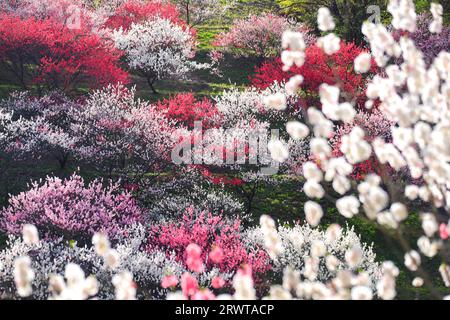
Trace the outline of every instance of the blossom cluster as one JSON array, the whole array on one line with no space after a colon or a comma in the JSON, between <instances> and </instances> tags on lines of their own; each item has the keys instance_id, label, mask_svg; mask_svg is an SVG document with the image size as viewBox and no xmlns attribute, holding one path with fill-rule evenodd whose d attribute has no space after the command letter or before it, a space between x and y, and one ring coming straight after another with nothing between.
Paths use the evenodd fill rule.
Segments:
<instances>
[{"instance_id":1,"label":"blossom cluster","mask_svg":"<svg viewBox=\"0 0 450 320\"><path fill-rule=\"evenodd\" d=\"M229 31L219 34L216 38L214 44L220 51L230 52L234 55L244 57L253 56L261 58L266 58L276 56L281 51L281 37L284 31L292 29L304 33L307 44L311 43L315 40L307 26L299 24L292 25L289 20L283 17L268 13L269 14L253 15L243 19L235 21L233 25Z\"/></svg>"},{"instance_id":2,"label":"blossom cluster","mask_svg":"<svg viewBox=\"0 0 450 320\"><path fill-rule=\"evenodd\" d=\"M390 0L387 8L392 17L391 26L366 21L360 29L369 43L367 48L339 39L331 8L321 7L317 14L318 39L310 34L312 29L271 13L236 20L228 32L219 33L215 45L221 50L260 64L246 89L231 88L216 96L199 98L195 93L181 93L154 103L138 98L137 87L127 88L128 73L119 66L121 57L134 77L143 77L156 94L154 82L170 78L185 79L191 71L210 67L194 62L197 42L194 25L201 17L177 11L203 2L189 2L113 1L95 6L76 2L81 9L79 29L67 26L68 0L46 0L43 7L33 0L24 0L0 9L0 63L12 73L25 92L16 92L0 102L0 164L13 159L18 165L56 157L61 169L12 193L0 211L0 232L9 238L0 251L0 297L8 299L189 299L193 300L238 299L395 299L399 290L397 278L411 278L413 287L425 286L433 297L449 299L450 273L449 259L450 211L450 54L448 50L448 29L443 22L443 7L433 2L429 15L417 15L412 0ZM364 230L368 224L402 251L401 260L385 261L375 254L378 244L366 244L354 230ZM279 185L288 183L296 200L293 220L278 209L279 222L274 220L264 203L255 203L264 187L281 198L267 200L285 206L288 201ZM74 93L82 86L99 88L75 99ZM80 166L73 175L66 177L67 164ZM421 231L415 239L407 239L411 226Z\"/></svg>"},{"instance_id":3,"label":"blossom cluster","mask_svg":"<svg viewBox=\"0 0 450 320\"><path fill-rule=\"evenodd\" d=\"M10 69L21 87L26 90L34 84L39 85L40 91L60 89L70 93L83 83L95 87L119 82L128 83L128 73L120 68L120 59L123 54L112 45L86 27L71 29L53 18L40 20L34 17L22 18L14 14L8 14L0 11L0 64L5 68Z\"/></svg>"},{"instance_id":4,"label":"blossom cluster","mask_svg":"<svg viewBox=\"0 0 450 320\"><path fill-rule=\"evenodd\" d=\"M75 175L64 181L58 178L48 177L42 185L37 182L33 183L30 190L13 197L9 201L9 206L1 211L0 223L2 230L12 234L19 234L24 224L33 224L38 226L43 236L47 238L56 239L62 236L67 240L87 241L96 232L103 231L113 239L117 239L125 234L126 227L142 219L142 211L128 192L120 192L118 184L110 184L107 188L103 188L101 181L93 181L86 187L83 179L79 176Z\"/></svg>"},{"instance_id":5,"label":"blossom cluster","mask_svg":"<svg viewBox=\"0 0 450 320\"><path fill-rule=\"evenodd\" d=\"M387 74L377 74L368 84L366 94L368 101L364 106L372 108L376 99L380 102L379 109L387 120L391 122L390 130L392 141L385 140L383 136L377 136L371 141L366 141L367 132L358 125L353 125L350 131L341 137L340 154L333 154L329 141L333 122L351 123L357 114L350 102L341 102L341 89L339 85L322 84L319 90L321 109L311 108L307 109L307 123L313 128L310 146L313 161L304 164L303 173L306 180L304 191L311 200L305 203L304 210L309 223L314 226L319 223L323 215L322 207L317 201L325 196L325 186L332 182L331 188L337 195L336 206L340 214L347 218L360 214L386 228L398 229L407 218L410 210L404 197L414 200L418 197L428 205L421 210L422 226L425 235L417 244L424 255L433 256L445 245L434 239L438 230L438 215L436 210L448 211L449 192L447 188L449 173L448 149L445 140L448 135L448 83L450 60L449 52L441 51L428 68L425 63L422 53L416 48L412 39L406 34L396 41L383 25L366 22L361 29L370 41L371 53L379 67L384 67ZM416 16L412 1L390 1L388 9L393 15L393 27L398 30L414 32L416 28ZM383 276L376 284L378 296L383 299L392 299L395 295L394 283L399 270L390 264L384 264ZM352 172L352 166L368 160L372 156L376 157L379 172L369 174L353 188L348 177ZM393 187L394 182L387 169L396 171L405 170L418 182L408 185L400 195ZM404 244L405 256L405 266L412 271L422 273L420 253ZM338 41L334 42L335 35L330 34L318 40L318 44L327 55L339 49ZM372 294L367 290L366 280L351 289L351 298L373 298ZM319 27L326 31L334 29L328 10L321 10L318 19ZM295 35L289 34L285 48L303 47L301 34ZM355 61L360 72L368 72L369 59L358 57ZM403 61L400 66L388 62L401 57ZM280 148L275 156L287 153L286 149ZM435 16L438 9L434 4L431 9ZM449 226L443 222L443 231ZM432 26L434 33L439 28ZM356 252L348 255L357 256Z\"/></svg>"}]
</instances>

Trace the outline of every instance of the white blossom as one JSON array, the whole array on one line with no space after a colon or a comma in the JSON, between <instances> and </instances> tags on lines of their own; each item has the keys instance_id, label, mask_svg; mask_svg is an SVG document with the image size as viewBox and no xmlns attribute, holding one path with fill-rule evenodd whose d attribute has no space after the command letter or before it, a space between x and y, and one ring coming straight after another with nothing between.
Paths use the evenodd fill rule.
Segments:
<instances>
[{"instance_id":1,"label":"white blossom","mask_svg":"<svg viewBox=\"0 0 450 320\"><path fill-rule=\"evenodd\" d=\"M265 247L269 254L272 259L276 259L279 254L283 251L283 247L278 235L274 220L270 218L270 217L266 215L262 215L260 218L260 226L265 238Z\"/></svg>"},{"instance_id":2,"label":"white blossom","mask_svg":"<svg viewBox=\"0 0 450 320\"><path fill-rule=\"evenodd\" d=\"M439 270L440 273L446 287L450 287L450 267L444 263L440 265Z\"/></svg>"},{"instance_id":3,"label":"white blossom","mask_svg":"<svg viewBox=\"0 0 450 320\"><path fill-rule=\"evenodd\" d=\"M304 205L304 209L307 222L312 226L314 227L318 225L323 215L323 211L320 205L317 203L313 201L307 201Z\"/></svg>"},{"instance_id":4,"label":"white blossom","mask_svg":"<svg viewBox=\"0 0 450 320\"><path fill-rule=\"evenodd\" d=\"M31 284L35 276L34 272L31 268L31 259L27 256L22 256L14 260L14 267L13 271L14 277L14 281L17 289L17 293L22 297L29 297L32 293L32 286Z\"/></svg>"},{"instance_id":5,"label":"white blossom","mask_svg":"<svg viewBox=\"0 0 450 320\"><path fill-rule=\"evenodd\" d=\"M434 215L429 213L426 213L421 215L422 225L422 227L425 233L428 237L432 237L438 230L438 224Z\"/></svg>"},{"instance_id":6,"label":"white blossom","mask_svg":"<svg viewBox=\"0 0 450 320\"><path fill-rule=\"evenodd\" d=\"M353 247L345 253L345 259L348 265L352 268L354 268L358 266L361 261L363 253L360 247L359 246L355 246Z\"/></svg>"},{"instance_id":7,"label":"white blossom","mask_svg":"<svg viewBox=\"0 0 450 320\"><path fill-rule=\"evenodd\" d=\"M352 195L350 196L346 196L337 200L336 203L337 210L338 210L340 214L347 218L351 218L359 212L360 203L356 197Z\"/></svg>"},{"instance_id":8,"label":"white blossom","mask_svg":"<svg viewBox=\"0 0 450 320\"><path fill-rule=\"evenodd\" d=\"M270 152L271 156L274 160L279 162L283 162L287 160L289 156L289 152L286 146L282 141L278 140L271 140L268 144L268 148Z\"/></svg>"},{"instance_id":9,"label":"white blossom","mask_svg":"<svg viewBox=\"0 0 450 320\"><path fill-rule=\"evenodd\" d=\"M120 273L113 276L112 282L115 288L115 294L117 300L134 300L136 296L136 289L135 285L133 281L133 277L131 273L124 271Z\"/></svg>"},{"instance_id":10,"label":"white blossom","mask_svg":"<svg viewBox=\"0 0 450 320\"><path fill-rule=\"evenodd\" d=\"M423 279L419 277L415 277L412 282L412 285L415 287L419 287L423 286L424 281L423 280Z\"/></svg>"},{"instance_id":11,"label":"white blossom","mask_svg":"<svg viewBox=\"0 0 450 320\"><path fill-rule=\"evenodd\" d=\"M291 137L296 140L298 140L305 139L309 134L309 129L307 126L300 122L296 121L289 121L286 125L286 130Z\"/></svg>"},{"instance_id":12,"label":"white blossom","mask_svg":"<svg viewBox=\"0 0 450 320\"><path fill-rule=\"evenodd\" d=\"M270 108L277 110L282 110L286 109L286 98L284 94L280 93L278 93L264 97L264 102L267 107Z\"/></svg>"},{"instance_id":13,"label":"white blossom","mask_svg":"<svg viewBox=\"0 0 450 320\"><path fill-rule=\"evenodd\" d=\"M442 5L434 2L433 1L430 5L430 11L433 17L433 21L430 24L429 29L431 33L441 33L443 25L443 20L442 16L443 12L443 9Z\"/></svg>"},{"instance_id":14,"label":"white blossom","mask_svg":"<svg viewBox=\"0 0 450 320\"><path fill-rule=\"evenodd\" d=\"M318 15L317 19L319 30L324 31L330 31L334 29L335 28L335 24L332 17L329 9L325 7L322 7L318 9Z\"/></svg>"},{"instance_id":15,"label":"white blossom","mask_svg":"<svg viewBox=\"0 0 450 320\"><path fill-rule=\"evenodd\" d=\"M110 250L110 243L107 235L102 233L95 233L93 236L92 240L92 244L94 245L95 250L98 255L103 256Z\"/></svg>"},{"instance_id":16,"label":"white blossom","mask_svg":"<svg viewBox=\"0 0 450 320\"><path fill-rule=\"evenodd\" d=\"M323 197L325 193L325 191L321 185L321 184L314 180L307 180L303 187L303 190L306 195L310 198L315 198L319 199Z\"/></svg>"},{"instance_id":17,"label":"white blossom","mask_svg":"<svg viewBox=\"0 0 450 320\"><path fill-rule=\"evenodd\" d=\"M304 80L304 77L301 75L296 75L292 77L291 77L285 85L286 92L289 94L295 94L300 87Z\"/></svg>"},{"instance_id":18,"label":"white blossom","mask_svg":"<svg viewBox=\"0 0 450 320\"><path fill-rule=\"evenodd\" d=\"M421 260L420 256L418 252L414 250L412 250L405 254L404 259L405 260L404 263L406 267L412 271L416 271L420 265L421 264Z\"/></svg>"},{"instance_id":19,"label":"white blossom","mask_svg":"<svg viewBox=\"0 0 450 320\"><path fill-rule=\"evenodd\" d=\"M352 300L371 300L373 296L372 290L369 287L365 286L356 286L352 288L351 292L351 296Z\"/></svg>"}]
</instances>

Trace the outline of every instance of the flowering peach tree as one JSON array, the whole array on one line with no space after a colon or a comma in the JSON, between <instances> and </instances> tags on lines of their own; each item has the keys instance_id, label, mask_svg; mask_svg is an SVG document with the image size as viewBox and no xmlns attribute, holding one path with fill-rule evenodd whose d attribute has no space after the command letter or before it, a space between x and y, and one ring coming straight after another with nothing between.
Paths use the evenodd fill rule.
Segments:
<instances>
[{"instance_id":1,"label":"flowering peach tree","mask_svg":"<svg viewBox=\"0 0 450 320\"><path fill-rule=\"evenodd\" d=\"M307 39L313 41L314 37L309 34L309 29L303 25L291 25L286 18L272 14L263 14L259 16L253 15L243 19L236 20L230 30L217 35L214 44L220 51L230 52L234 55L240 57L247 57L252 56L260 58L266 58L275 56L281 51L281 36L283 32L290 29L294 29L305 33Z\"/></svg>"}]
</instances>

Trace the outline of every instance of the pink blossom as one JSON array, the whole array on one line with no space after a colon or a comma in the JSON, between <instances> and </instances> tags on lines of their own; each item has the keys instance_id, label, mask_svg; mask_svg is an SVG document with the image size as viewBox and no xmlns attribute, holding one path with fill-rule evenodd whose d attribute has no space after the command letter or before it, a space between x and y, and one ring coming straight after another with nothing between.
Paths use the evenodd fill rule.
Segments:
<instances>
[{"instance_id":1,"label":"pink blossom","mask_svg":"<svg viewBox=\"0 0 450 320\"><path fill-rule=\"evenodd\" d=\"M122 236L126 236L126 228L136 222L141 221L142 217L142 212L129 192L121 192L118 184L109 184L105 189L101 180L95 180L86 186L83 178L75 174L65 181L55 177L47 177L43 185L34 182L31 189L11 198L9 202L9 207L0 211L0 228L8 233L20 234L23 224L34 224L45 238L58 238L62 236L71 240L89 240L95 232L105 232L111 240L115 240Z\"/></svg>"},{"instance_id":2,"label":"pink blossom","mask_svg":"<svg viewBox=\"0 0 450 320\"><path fill-rule=\"evenodd\" d=\"M200 258L202 251L202 249L196 244L192 243L186 247L186 252L188 256L189 257L196 258Z\"/></svg>"},{"instance_id":3,"label":"pink blossom","mask_svg":"<svg viewBox=\"0 0 450 320\"><path fill-rule=\"evenodd\" d=\"M222 51L227 51L232 53L236 56L243 57L254 56L262 58L266 58L275 56L280 53L281 47L281 40L283 32L289 29L304 32L306 44L310 44L315 41L315 37L311 35L310 30L307 26L300 24L294 26L290 24L287 18L269 13L265 13L260 15L252 15L243 19L236 20L229 31L218 34L213 44ZM215 58L221 58L218 54L214 53Z\"/></svg>"},{"instance_id":4,"label":"pink blossom","mask_svg":"<svg viewBox=\"0 0 450 320\"><path fill-rule=\"evenodd\" d=\"M162 279L161 284L162 288L166 288L165 289L170 287L174 287L178 284L178 280L176 276L174 275L168 275L170 276L166 276Z\"/></svg>"},{"instance_id":5,"label":"pink blossom","mask_svg":"<svg viewBox=\"0 0 450 320\"><path fill-rule=\"evenodd\" d=\"M157 250L161 250L169 254L175 253L177 260L185 264L189 269L194 270L200 267L199 265L203 260L205 270L207 271L213 268L218 268L220 272L234 272L243 264L250 264L256 275L264 273L270 269L269 258L263 248L248 249L242 239L240 220L227 220L220 216L215 216L202 212L198 213L191 207L179 220L165 222L153 225L149 231L148 243L147 250L151 252ZM213 245L219 247L223 252L223 259L218 263L213 263L212 259L206 259L210 249ZM201 259L188 259L187 251L187 247L194 243L201 248ZM198 253L198 249L193 246L191 250Z\"/></svg>"},{"instance_id":6,"label":"pink blossom","mask_svg":"<svg viewBox=\"0 0 450 320\"><path fill-rule=\"evenodd\" d=\"M252 276L252 269L251 265L247 264L243 264L240 269L237 271L237 275L244 276Z\"/></svg>"},{"instance_id":7,"label":"pink blossom","mask_svg":"<svg viewBox=\"0 0 450 320\"><path fill-rule=\"evenodd\" d=\"M187 257L186 262L187 267L192 271L199 273L203 272L204 270L204 266L201 258Z\"/></svg>"},{"instance_id":8,"label":"pink blossom","mask_svg":"<svg viewBox=\"0 0 450 320\"><path fill-rule=\"evenodd\" d=\"M222 288L225 284L225 281L219 276L217 276L213 278L211 284L213 288L218 289Z\"/></svg>"}]
</instances>

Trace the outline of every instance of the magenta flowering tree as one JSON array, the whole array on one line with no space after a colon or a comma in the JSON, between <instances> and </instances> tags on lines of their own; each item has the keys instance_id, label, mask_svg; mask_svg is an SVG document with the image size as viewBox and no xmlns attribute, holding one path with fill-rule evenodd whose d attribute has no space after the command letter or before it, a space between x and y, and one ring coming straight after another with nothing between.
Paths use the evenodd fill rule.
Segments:
<instances>
[{"instance_id":1,"label":"magenta flowering tree","mask_svg":"<svg viewBox=\"0 0 450 320\"><path fill-rule=\"evenodd\" d=\"M277 56L281 51L281 40L283 32L287 30L296 30L305 34L305 40L308 45L315 40L314 36L310 35L310 31L307 26L300 24L291 24L286 18L268 13L269 14L253 15L244 19L236 20L229 30L218 35L215 40L214 44L219 51L232 53L235 57L255 57L262 59Z\"/></svg>"},{"instance_id":2,"label":"magenta flowering tree","mask_svg":"<svg viewBox=\"0 0 450 320\"><path fill-rule=\"evenodd\" d=\"M75 240L87 243L95 232L105 232L113 241L126 236L126 228L142 219L142 211L137 205L130 193L120 190L119 185L110 183L104 188L102 181L96 180L86 185L84 179L76 174L65 180L55 177L47 177L42 186L37 182L32 182L31 189L10 198L8 207L2 210L0 214L0 226L3 231L12 234L21 234L23 224L34 224L39 230L41 235L49 239L53 239L62 237L67 240Z\"/></svg>"},{"instance_id":3,"label":"magenta flowering tree","mask_svg":"<svg viewBox=\"0 0 450 320\"><path fill-rule=\"evenodd\" d=\"M150 229L148 241L148 249L150 252L156 250L161 250L165 251L169 254L175 252L178 260L184 263L187 257L186 248L191 243L196 244L201 250L201 258L205 263L206 269L219 268L220 272L234 272L244 263L252 266L255 274L260 274L270 270L269 257L262 247L246 247L241 234L241 225L238 219L229 221L221 216L216 216L203 212L198 213L191 206L183 216L180 221L175 221L165 222L154 226ZM222 252L222 258L218 263L211 255L215 248L220 248Z\"/></svg>"}]
</instances>

